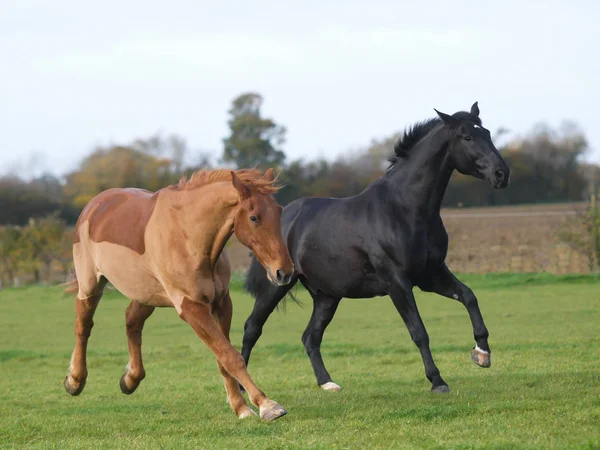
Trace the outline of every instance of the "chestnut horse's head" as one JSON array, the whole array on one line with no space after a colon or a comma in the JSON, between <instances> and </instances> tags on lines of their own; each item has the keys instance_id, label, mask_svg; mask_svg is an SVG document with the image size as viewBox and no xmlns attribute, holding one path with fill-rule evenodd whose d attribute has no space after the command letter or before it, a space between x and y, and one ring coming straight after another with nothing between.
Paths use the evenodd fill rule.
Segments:
<instances>
[{"instance_id":1,"label":"chestnut horse's head","mask_svg":"<svg viewBox=\"0 0 600 450\"><path fill-rule=\"evenodd\" d=\"M240 197L239 208L234 223L234 232L239 241L251 250L267 272L269 278L274 284L285 285L290 282L294 271L294 266L282 237L280 220L282 209L271 194L277 190L273 185L274 180L273 169L268 169L260 180L254 180L250 183L245 183L232 171L232 182Z\"/></svg>"}]
</instances>

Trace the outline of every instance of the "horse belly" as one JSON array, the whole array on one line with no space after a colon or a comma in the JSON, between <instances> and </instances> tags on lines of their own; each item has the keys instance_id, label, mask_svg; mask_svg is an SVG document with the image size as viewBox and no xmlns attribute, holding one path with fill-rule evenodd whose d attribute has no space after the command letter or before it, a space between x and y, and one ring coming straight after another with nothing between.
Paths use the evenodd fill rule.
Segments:
<instances>
[{"instance_id":1,"label":"horse belly","mask_svg":"<svg viewBox=\"0 0 600 450\"><path fill-rule=\"evenodd\" d=\"M344 297L351 298L369 298L387 295L386 289L380 278L374 274L367 274L361 279L360 279L346 290Z\"/></svg>"},{"instance_id":2,"label":"horse belly","mask_svg":"<svg viewBox=\"0 0 600 450\"><path fill-rule=\"evenodd\" d=\"M162 285L149 268L145 257L125 247L109 243L92 244L92 251L100 273L120 292L129 299L147 305L161 307L173 306Z\"/></svg>"},{"instance_id":3,"label":"horse belly","mask_svg":"<svg viewBox=\"0 0 600 450\"><path fill-rule=\"evenodd\" d=\"M381 282L368 262L364 260L357 255L350 252L344 255L327 255L320 252L308 252L303 255L300 265L307 284L313 292L320 291L335 297L358 298L368 298L385 294L385 289Z\"/></svg>"}]
</instances>

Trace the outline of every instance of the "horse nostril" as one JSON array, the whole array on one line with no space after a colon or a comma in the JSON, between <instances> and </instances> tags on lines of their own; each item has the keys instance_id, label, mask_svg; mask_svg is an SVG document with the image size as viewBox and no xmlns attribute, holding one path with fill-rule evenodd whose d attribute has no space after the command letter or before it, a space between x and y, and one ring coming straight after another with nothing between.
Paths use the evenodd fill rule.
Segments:
<instances>
[{"instance_id":1,"label":"horse nostril","mask_svg":"<svg viewBox=\"0 0 600 450\"><path fill-rule=\"evenodd\" d=\"M496 170L495 172L495 176L497 180L501 182L502 181L505 179L505 173L501 170Z\"/></svg>"},{"instance_id":2,"label":"horse nostril","mask_svg":"<svg viewBox=\"0 0 600 450\"><path fill-rule=\"evenodd\" d=\"M283 277L284 277L283 272L281 270L277 269L276 272L276 277L277 281L282 281Z\"/></svg>"}]
</instances>

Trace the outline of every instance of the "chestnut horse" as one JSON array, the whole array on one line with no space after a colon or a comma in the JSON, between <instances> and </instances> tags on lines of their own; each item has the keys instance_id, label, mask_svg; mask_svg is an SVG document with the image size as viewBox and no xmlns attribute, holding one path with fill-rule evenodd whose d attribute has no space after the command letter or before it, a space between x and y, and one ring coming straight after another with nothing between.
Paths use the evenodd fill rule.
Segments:
<instances>
[{"instance_id":1,"label":"chestnut horse","mask_svg":"<svg viewBox=\"0 0 600 450\"><path fill-rule=\"evenodd\" d=\"M291 279L294 268L280 232L281 208L271 194L277 191L272 168L263 175L255 169L198 171L191 178L153 193L139 189L109 189L94 197L82 211L76 226L73 249L76 280L71 290L77 291L75 331L76 342L68 374L63 384L70 395L79 395L84 388L87 376L86 351L95 312L107 281L131 300L126 312L126 327L129 351L129 363L120 381L120 388L125 395L133 393L145 376L141 351L142 328L156 307L174 307L181 318L188 323L215 355L225 384L229 404L239 418L256 414L247 404L239 388L238 381L246 390L252 403L259 408L261 418L268 421L283 416L287 411L265 395L255 384L249 375L241 355L228 341L233 308L228 288L230 280L230 263L223 249L232 233L260 260L273 283L285 286Z\"/></svg>"}]
</instances>

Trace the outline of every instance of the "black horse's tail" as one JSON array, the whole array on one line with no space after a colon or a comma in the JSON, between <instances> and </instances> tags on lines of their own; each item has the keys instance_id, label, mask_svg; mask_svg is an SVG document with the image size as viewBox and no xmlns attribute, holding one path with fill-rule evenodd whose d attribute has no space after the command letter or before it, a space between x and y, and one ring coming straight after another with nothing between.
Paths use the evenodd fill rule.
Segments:
<instances>
[{"instance_id":1,"label":"black horse's tail","mask_svg":"<svg viewBox=\"0 0 600 450\"><path fill-rule=\"evenodd\" d=\"M302 307L301 303L291 291L291 288L298 282L295 276L288 286L277 286L269 280L265 269L258 261L256 257L252 257L251 265L246 276L244 286L245 290L253 296L256 301L264 299L275 299L280 296L284 297L278 302L277 309L281 303L285 309L285 301L288 296L296 303Z\"/></svg>"}]
</instances>

